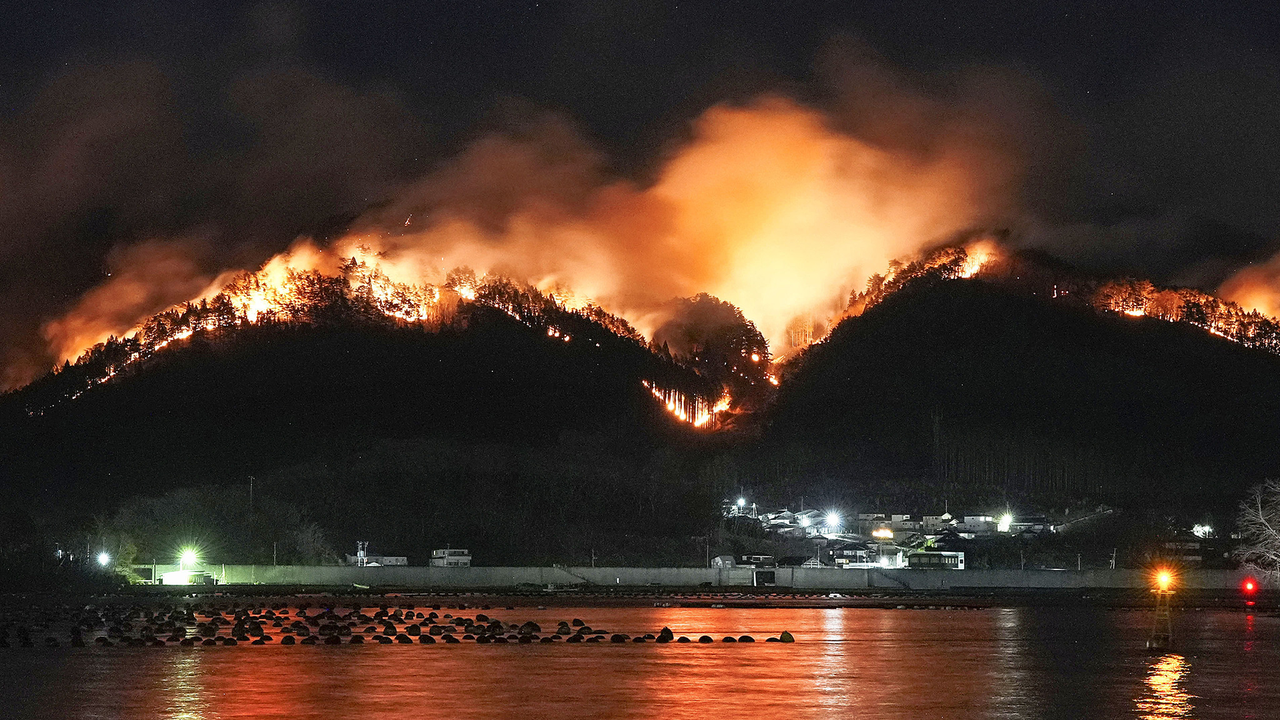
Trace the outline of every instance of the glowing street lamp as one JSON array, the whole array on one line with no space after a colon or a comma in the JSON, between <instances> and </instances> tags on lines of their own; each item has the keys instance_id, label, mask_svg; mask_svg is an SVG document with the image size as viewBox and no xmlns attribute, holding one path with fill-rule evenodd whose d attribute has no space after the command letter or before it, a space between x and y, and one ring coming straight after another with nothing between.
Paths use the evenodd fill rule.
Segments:
<instances>
[{"instance_id":1,"label":"glowing street lamp","mask_svg":"<svg viewBox=\"0 0 1280 720\"><path fill-rule=\"evenodd\" d=\"M839 529L841 522L841 518L837 512L832 511L827 513L825 520L826 527L830 529Z\"/></svg>"},{"instance_id":2,"label":"glowing street lamp","mask_svg":"<svg viewBox=\"0 0 1280 720\"><path fill-rule=\"evenodd\" d=\"M104 567L110 564L111 560L110 554L104 551L99 553L97 557L97 561L99 565Z\"/></svg>"},{"instance_id":3,"label":"glowing street lamp","mask_svg":"<svg viewBox=\"0 0 1280 720\"><path fill-rule=\"evenodd\" d=\"M743 508L745 506L746 502L745 498L740 496L737 500L737 505L739 508Z\"/></svg>"},{"instance_id":4,"label":"glowing street lamp","mask_svg":"<svg viewBox=\"0 0 1280 720\"><path fill-rule=\"evenodd\" d=\"M179 569L182 570L189 566L195 567L193 566L199 562L199 557L194 548L187 548L182 550L179 560Z\"/></svg>"},{"instance_id":5,"label":"glowing street lamp","mask_svg":"<svg viewBox=\"0 0 1280 720\"><path fill-rule=\"evenodd\" d=\"M1169 589L1173 581L1173 577L1170 571L1166 569L1161 569L1156 576L1156 584L1161 592L1168 592Z\"/></svg>"},{"instance_id":6,"label":"glowing street lamp","mask_svg":"<svg viewBox=\"0 0 1280 720\"><path fill-rule=\"evenodd\" d=\"M1007 512L998 518L998 532L1005 533L1010 531L1014 519L1012 514Z\"/></svg>"}]
</instances>

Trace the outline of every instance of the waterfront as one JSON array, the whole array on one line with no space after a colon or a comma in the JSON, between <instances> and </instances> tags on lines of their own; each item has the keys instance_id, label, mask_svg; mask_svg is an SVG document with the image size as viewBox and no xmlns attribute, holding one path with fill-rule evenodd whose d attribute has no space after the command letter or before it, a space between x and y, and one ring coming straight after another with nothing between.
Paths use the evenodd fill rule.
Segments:
<instances>
[{"instance_id":1,"label":"waterfront","mask_svg":"<svg viewBox=\"0 0 1280 720\"><path fill-rule=\"evenodd\" d=\"M946 610L739 608L521 608L489 612L513 623L531 619L546 627L576 617L610 632L644 633L668 626L679 636L713 635L716 644L615 644L403 645L155 647L11 648L0 650L0 693L5 717L116 718L362 717L371 720L404 717L702 718L747 715L762 718L1178 718L1280 718L1280 619L1230 611L1183 611L1177 615L1174 653L1148 654L1143 647L1150 616L1144 612L1091 607ZM721 636L751 634L759 641L788 629L797 643L725 644Z\"/></svg>"}]
</instances>

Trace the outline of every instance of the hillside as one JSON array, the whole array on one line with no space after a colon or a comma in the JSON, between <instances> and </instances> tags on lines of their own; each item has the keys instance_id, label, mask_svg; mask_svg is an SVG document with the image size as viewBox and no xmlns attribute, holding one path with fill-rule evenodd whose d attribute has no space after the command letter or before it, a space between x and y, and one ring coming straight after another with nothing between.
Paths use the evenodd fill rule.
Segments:
<instances>
[{"instance_id":1,"label":"hillside","mask_svg":"<svg viewBox=\"0 0 1280 720\"><path fill-rule=\"evenodd\" d=\"M1264 477L1280 474L1280 445L1273 434L1280 425L1280 358L1209 334L1197 327L1138 316L1099 312L1083 304L1049 299L1008 283L977 280L936 281L925 278L839 325L826 341L813 346L789 365L768 420L765 452L777 464L795 466L792 477L808 474L843 479L854 486L876 487L882 478L907 478L915 495L957 501L975 497L1101 498L1120 502L1131 498L1227 499Z\"/></svg>"},{"instance_id":2,"label":"hillside","mask_svg":"<svg viewBox=\"0 0 1280 720\"><path fill-rule=\"evenodd\" d=\"M988 508L1007 503L1040 508L1103 502L1171 511L1212 508L1228 516L1244 487L1280 472L1280 358L1269 352L1275 324L1190 291L1083 279L1065 267L1016 256L979 268L963 250L945 249L879 277L850 301L857 309L825 338L772 369L782 377L775 393L762 338L734 307L702 295L687 302L673 339L692 343L690 356L646 344L627 324L597 309L571 311L537 292L500 279L427 294L421 307L383 305L405 294L374 295L348 279L291 274L271 314L250 316L254 277L244 278L242 305L220 299L158 314L134 337L110 340L57 372L0 399L0 475L19 513L5 522L57 536L111 526L151 552L196 538L229 559L319 561L361 539L374 539L376 551L421 557L442 544L471 547L488 563L523 562L696 562L723 496L746 491L765 504L825 503L850 510L898 508L913 512ZM1214 335L1221 326L1253 344Z\"/></svg>"}]
</instances>

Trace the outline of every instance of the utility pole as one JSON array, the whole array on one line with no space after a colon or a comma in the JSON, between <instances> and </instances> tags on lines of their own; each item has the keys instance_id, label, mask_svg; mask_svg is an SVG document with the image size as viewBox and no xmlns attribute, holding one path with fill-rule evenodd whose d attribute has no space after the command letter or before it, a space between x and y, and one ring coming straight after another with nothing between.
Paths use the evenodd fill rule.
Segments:
<instances>
[{"instance_id":1,"label":"utility pole","mask_svg":"<svg viewBox=\"0 0 1280 720\"><path fill-rule=\"evenodd\" d=\"M248 535L250 559L250 563L256 563L256 553L254 548L253 533L253 492L254 478L251 474L249 477L249 492L248 515Z\"/></svg>"}]
</instances>

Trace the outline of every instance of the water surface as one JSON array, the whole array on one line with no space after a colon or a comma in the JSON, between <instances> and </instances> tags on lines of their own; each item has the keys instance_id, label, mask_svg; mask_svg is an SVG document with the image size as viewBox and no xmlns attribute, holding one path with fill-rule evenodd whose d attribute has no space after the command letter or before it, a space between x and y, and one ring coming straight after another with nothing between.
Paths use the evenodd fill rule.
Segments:
<instances>
[{"instance_id":1,"label":"water surface","mask_svg":"<svg viewBox=\"0 0 1280 720\"><path fill-rule=\"evenodd\" d=\"M964 610L627 608L520 609L489 613L517 623L532 618L546 627L576 617L611 632L644 633L668 626L678 635L714 635L716 644L317 645L313 646L10 648L0 650L0 718L359 718L367 720L398 718L873 718L877 720L1013 718L1280 718L1280 619L1226 611L1181 612L1175 619L1175 651L1151 655L1143 647L1150 618L1148 613L1090 608L1021 608ZM795 635L797 643L724 644L720 637L748 633L760 640L787 630Z\"/></svg>"}]
</instances>

